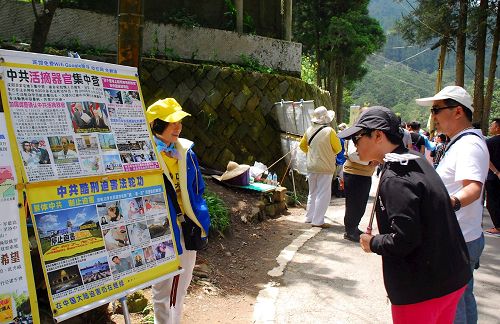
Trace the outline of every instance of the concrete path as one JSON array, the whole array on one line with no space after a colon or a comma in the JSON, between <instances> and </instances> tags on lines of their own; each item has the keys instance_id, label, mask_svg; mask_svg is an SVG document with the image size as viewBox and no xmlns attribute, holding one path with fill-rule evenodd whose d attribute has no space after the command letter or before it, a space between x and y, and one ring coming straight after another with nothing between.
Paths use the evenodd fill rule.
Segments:
<instances>
[{"instance_id":1,"label":"concrete path","mask_svg":"<svg viewBox=\"0 0 500 324\"><path fill-rule=\"evenodd\" d=\"M274 278L259 294L254 311L254 323L347 323L351 324L362 323L391 323L390 303L387 298L383 282L380 256L363 252L358 244L343 239L344 199L333 199L327 214L328 222L333 224L334 228L324 229L312 228L307 230L282 252L277 261L279 266L268 272ZM479 312L479 323L500 323L500 237L486 236L486 246L481 259L481 268L475 272L475 291ZM370 201L361 223L360 229L365 229L368 221L377 182L374 177ZM484 219L484 229L491 227L491 221L486 211ZM294 221L302 222L302 217Z\"/></svg>"}]
</instances>

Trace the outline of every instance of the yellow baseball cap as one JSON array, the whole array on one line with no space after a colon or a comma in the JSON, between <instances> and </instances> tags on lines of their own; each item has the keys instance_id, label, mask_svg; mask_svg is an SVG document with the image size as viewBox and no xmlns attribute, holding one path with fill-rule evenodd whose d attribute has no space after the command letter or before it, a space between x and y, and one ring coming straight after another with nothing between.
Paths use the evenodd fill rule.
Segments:
<instances>
[{"instance_id":1,"label":"yellow baseball cap","mask_svg":"<svg viewBox=\"0 0 500 324\"><path fill-rule=\"evenodd\" d=\"M165 98L157 101L148 107L146 112L146 116L148 123L152 123L156 118L169 123L177 122L188 116L192 115L182 110L182 108L178 102L173 98Z\"/></svg>"}]
</instances>

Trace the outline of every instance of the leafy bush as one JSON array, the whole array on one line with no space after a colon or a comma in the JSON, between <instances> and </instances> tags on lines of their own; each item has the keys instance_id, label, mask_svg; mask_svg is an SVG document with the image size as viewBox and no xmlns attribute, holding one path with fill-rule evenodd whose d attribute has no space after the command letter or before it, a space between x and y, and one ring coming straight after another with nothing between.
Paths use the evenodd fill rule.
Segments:
<instances>
[{"instance_id":1,"label":"leafy bush","mask_svg":"<svg viewBox=\"0 0 500 324\"><path fill-rule=\"evenodd\" d=\"M228 229L230 225L230 221L229 210L225 203L218 195L214 193L209 191L205 191L204 196L207 203L211 219L211 225L210 227L212 231L216 231L220 233L224 232Z\"/></svg>"}]
</instances>

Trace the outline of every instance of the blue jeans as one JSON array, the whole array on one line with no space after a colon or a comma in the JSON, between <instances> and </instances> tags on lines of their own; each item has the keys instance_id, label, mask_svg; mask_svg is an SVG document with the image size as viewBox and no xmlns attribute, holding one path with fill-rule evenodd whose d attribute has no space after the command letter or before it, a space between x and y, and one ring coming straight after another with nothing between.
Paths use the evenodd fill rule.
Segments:
<instances>
[{"instance_id":1,"label":"blue jeans","mask_svg":"<svg viewBox=\"0 0 500 324\"><path fill-rule=\"evenodd\" d=\"M466 289L457 306L456 316L454 323L457 324L475 324L478 320L477 307L473 291L474 278L471 278L467 285ZM482 233L481 236L477 239L466 243L468 249L470 261L471 270L474 271L475 266L479 261L480 256L484 248L485 242L484 236Z\"/></svg>"}]
</instances>

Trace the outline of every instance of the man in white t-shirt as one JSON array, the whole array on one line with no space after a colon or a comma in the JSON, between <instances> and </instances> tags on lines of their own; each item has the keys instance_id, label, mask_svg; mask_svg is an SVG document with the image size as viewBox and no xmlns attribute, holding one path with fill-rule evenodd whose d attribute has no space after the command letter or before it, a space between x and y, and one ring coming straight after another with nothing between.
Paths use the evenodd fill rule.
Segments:
<instances>
[{"instance_id":1,"label":"man in white t-shirt","mask_svg":"<svg viewBox=\"0 0 500 324\"><path fill-rule=\"evenodd\" d=\"M416 100L417 104L424 106L432 105L431 113L437 130L447 135L450 140L443 157L436 170L446 187L468 248L470 263L472 270L478 265L480 256L484 247L484 238L481 224L483 208L482 199L482 193L488 170L489 153L484 139L480 130L472 128L472 114L474 110L471 96L460 86L448 86L439 91L435 96ZM471 279L458 305L456 314L455 323L477 323L477 307L473 292L473 279Z\"/></svg>"}]
</instances>

